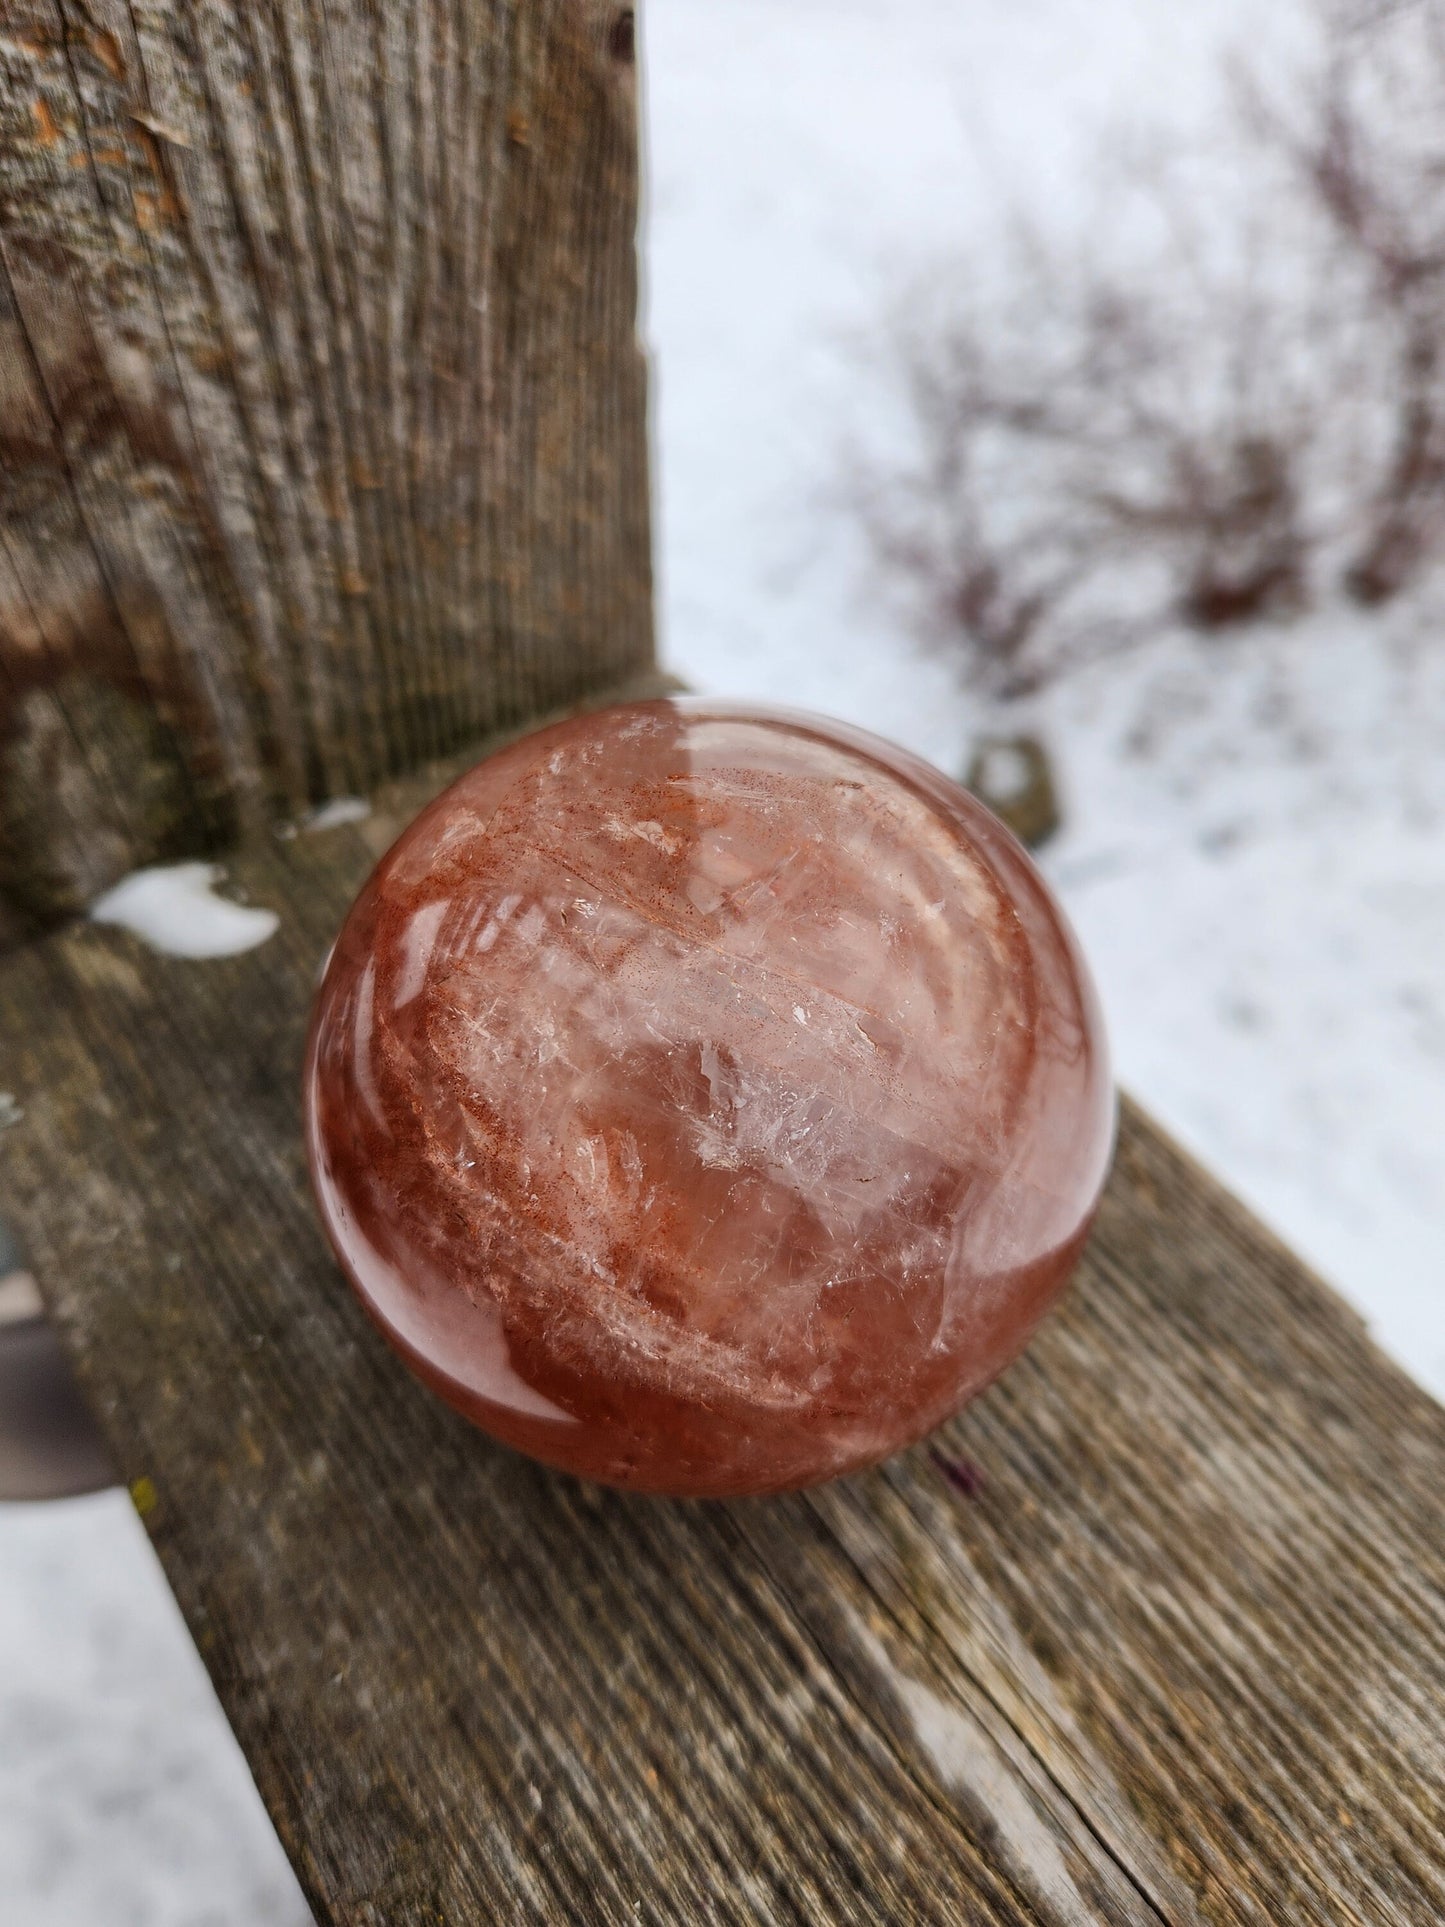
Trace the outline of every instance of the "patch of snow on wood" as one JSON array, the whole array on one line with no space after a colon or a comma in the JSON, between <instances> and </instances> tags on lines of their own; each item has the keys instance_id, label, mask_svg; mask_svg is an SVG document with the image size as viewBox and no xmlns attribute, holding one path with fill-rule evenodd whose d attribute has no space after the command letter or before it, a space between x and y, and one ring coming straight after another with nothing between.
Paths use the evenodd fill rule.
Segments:
<instances>
[{"instance_id":1,"label":"patch of snow on wood","mask_svg":"<svg viewBox=\"0 0 1445 1927\"><path fill-rule=\"evenodd\" d=\"M300 824L300 828L307 833L324 831L366 819L370 815L371 806L364 798L353 796L341 796L329 800L312 811Z\"/></svg>"},{"instance_id":2,"label":"patch of snow on wood","mask_svg":"<svg viewBox=\"0 0 1445 1927\"><path fill-rule=\"evenodd\" d=\"M215 887L224 874L220 866L202 861L187 861L173 865L147 868L131 873L96 900L89 912L91 921L126 928L162 954L194 960L219 958L243 953L267 941L280 925L277 914L269 909L238 904L215 894Z\"/></svg>"}]
</instances>

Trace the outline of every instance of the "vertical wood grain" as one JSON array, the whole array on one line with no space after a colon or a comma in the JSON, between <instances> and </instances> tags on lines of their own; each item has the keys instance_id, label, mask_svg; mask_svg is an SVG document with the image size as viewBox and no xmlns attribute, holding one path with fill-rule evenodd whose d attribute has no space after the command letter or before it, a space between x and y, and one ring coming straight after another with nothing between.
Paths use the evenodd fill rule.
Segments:
<instances>
[{"instance_id":1,"label":"vertical wood grain","mask_svg":"<svg viewBox=\"0 0 1445 1927\"><path fill-rule=\"evenodd\" d=\"M568 0L0 0L0 902L0 933L81 905L101 882L149 856L212 842L376 781L651 663L645 369L635 336L636 92L626 8ZM40 780L51 792L46 811L23 804ZM149 780L123 780L139 753Z\"/></svg>"}]
</instances>

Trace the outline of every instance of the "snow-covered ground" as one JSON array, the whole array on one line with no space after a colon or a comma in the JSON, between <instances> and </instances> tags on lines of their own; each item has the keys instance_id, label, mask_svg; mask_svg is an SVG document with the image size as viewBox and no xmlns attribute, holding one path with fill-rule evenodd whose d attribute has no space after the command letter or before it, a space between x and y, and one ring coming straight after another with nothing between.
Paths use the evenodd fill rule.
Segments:
<instances>
[{"instance_id":1,"label":"snow-covered ground","mask_svg":"<svg viewBox=\"0 0 1445 1927\"><path fill-rule=\"evenodd\" d=\"M1070 218L1100 129L1125 119L1202 119L1214 95L1217 49L1237 30L1290 35L1290 13L1233 0L971 0L649 0L642 25L649 86L649 335L656 359L662 634L668 661L700 688L814 707L865 724L958 770L979 717L938 664L921 661L861 580L858 533L827 506L850 433L868 429L880 405L863 349L899 289L1021 193L1051 218ZM1431 614L1420 607L1372 633L1359 619L1332 614L1209 659L1178 637L1052 695L1039 711L1061 765L1069 826L1045 855L1101 980L1121 1079L1357 1304L1396 1356L1445 1396L1445 772L1445 690L1418 671L1408 689L1392 645ZM114 1493L61 1508L0 1511L0 1922L17 1927L289 1927L307 1915L126 1500ZM1287 723L1259 719L1272 674L1293 692ZM1154 722L1151 754L1127 749L1141 714Z\"/></svg>"},{"instance_id":2,"label":"snow-covered ground","mask_svg":"<svg viewBox=\"0 0 1445 1927\"><path fill-rule=\"evenodd\" d=\"M56 1506L0 1507L0 1921L7 1927L304 1927L311 1918L178 1611L126 1495L114 1491Z\"/></svg>"}]
</instances>

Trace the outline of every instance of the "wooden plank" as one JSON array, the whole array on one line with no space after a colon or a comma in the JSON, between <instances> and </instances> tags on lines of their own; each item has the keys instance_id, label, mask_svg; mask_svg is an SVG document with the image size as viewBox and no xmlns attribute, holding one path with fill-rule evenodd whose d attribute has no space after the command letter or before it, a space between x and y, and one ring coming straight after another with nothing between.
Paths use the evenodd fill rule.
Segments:
<instances>
[{"instance_id":1,"label":"wooden plank","mask_svg":"<svg viewBox=\"0 0 1445 1927\"><path fill-rule=\"evenodd\" d=\"M1117 1167L1078 1286L1022 1362L943 1435L868 1475L805 1495L734 1504L647 1502L581 1486L497 1449L421 1391L379 1342L330 1263L306 1194L298 1127L298 1069L308 997L340 917L374 856L444 771L388 793L370 820L240 857L235 882L282 917L276 938L223 963L167 961L117 931L78 925L0 962L0 1075L24 1114L0 1136L0 1214L18 1229L319 1920L345 1923L709 1921L1435 1923L1445 1918L1445 1413L1370 1346L1358 1320L1128 1105Z\"/></svg>"}]
</instances>

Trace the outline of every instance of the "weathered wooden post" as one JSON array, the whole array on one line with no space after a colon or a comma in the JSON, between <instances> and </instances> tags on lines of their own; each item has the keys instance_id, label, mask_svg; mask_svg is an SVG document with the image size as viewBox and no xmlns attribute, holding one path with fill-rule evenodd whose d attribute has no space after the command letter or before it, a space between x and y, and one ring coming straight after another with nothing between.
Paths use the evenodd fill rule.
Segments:
<instances>
[{"instance_id":1,"label":"weathered wooden post","mask_svg":"<svg viewBox=\"0 0 1445 1927\"><path fill-rule=\"evenodd\" d=\"M632 9L606 0L273 0L214 0L3 0L0 35L0 939L75 910L137 863L218 843L620 679L651 661L644 367L635 336L636 102Z\"/></svg>"}]
</instances>

